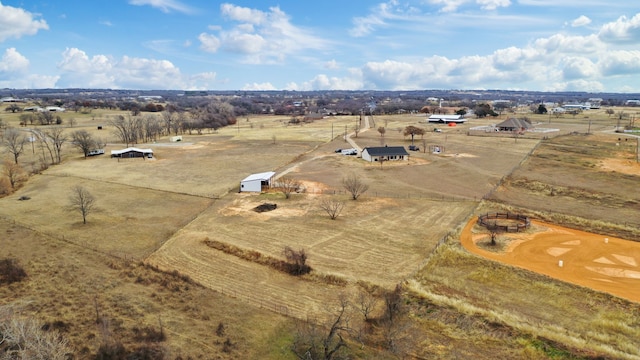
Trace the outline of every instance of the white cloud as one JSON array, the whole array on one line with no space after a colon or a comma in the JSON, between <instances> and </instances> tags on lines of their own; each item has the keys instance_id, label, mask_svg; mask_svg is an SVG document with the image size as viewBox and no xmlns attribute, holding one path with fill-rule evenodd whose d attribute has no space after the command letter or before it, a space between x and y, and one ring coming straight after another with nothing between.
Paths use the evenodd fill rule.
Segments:
<instances>
[{"instance_id":1,"label":"white cloud","mask_svg":"<svg viewBox=\"0 0 640 360\"><path fill-rule=\"evenodd\" d=\"M0 71L1 77L16 75L21 76L27 72L29 67L29 60L18 52L17 52L15 48L10 48L5 51L0 62Z\"/></svg>"},{"instance_id":2,"label":"white cloud","mask_svg":"<svg viewBox=\"0 0 640 360\"><path fill-rule=\"evenodd\" d=\"M222 28L215 34L202 33L199 37L203 51L216 52L220 49L238 54L243 55L242 62L252 64L281 63L289 56L296 55L307 50L316 50L328 48L328 41L312 35L308 30L292 24L288 15L277 7L271 7L267 12L255 9L238 6L224 2L221 6L221 14L230 20L237 23L234 27L227 29Z\"/></svg>"},{"instance_id":3,"label":"white cloud","mask_svg":"<svg viewBox=\"0 0 640 360\"><path fill-rule=\"evenodd\" d=\"M97 55L90 57L82 50L75 48L67 48L62 55L63 59L58 64L58 68L62 73L57 85L61 87L121 88L146 89L202 89L209 88L216 80L216 74L212 72L197 74L190 76L183 75L178 67L169 61L124 56L117 60L107 55Z\"/></svg>"},{"instance_id":4,"label":"white cloud","mask_svg":"<svg viewBox=\"0 0 640 360\"><path fill-rule=\"evenodd\" d=\"M569 80L589 78L592 78L599 75L599 71L596 65L589 59L582 57L568 57L562 60L563 65L562 70L564 78Z\"/></svg>"},{"instance_id":5,"label":"white cloud","mask_svg":"<svg viewBox=\"0 0 640 360\"><path fill-rule=\"evenodd\" d=\"M603 74L611 76L633 74L640 74L640 51L636 50L632 50L630 51L612 51L606 52L600 60L598 64Z\"/></svg>"},{"instance_id":6,"label":"white cloud","mask_svg":"<svg viewBox=\"0 0 640 360\"><path fill-rule=\"evenodd\" d=\"M477 2L481 7L481 9L486 10L494 10L500 7L507 7L511 5L511 4L510 0L477 0Z\"/></svg>"},{"instance_id":7,"label":"white cloud","mask_svg":"<svg viewBox=\"0 0 640 360\"><path fill-rule=\"evenodd\" d=\"M205 51L213 53L217 52L221 45L220 39L214 35L205 33L201 33L198 37L201 43L200 48Z\"/></svg>"},{"instance_id":8,"label":"white cloud","mask_svg":"<svg viewBox=\"0 0 640 360\"><path fill-rule=\"evenodd\" d=\"M640 14L637 14L629 20L626 16L622 16L614 22L604 25L601 29L598 35L601 40L610 43L624 43L628 44L640 42Z\"/></svg>"},{"instance_id":9,"label":"white cloud","mask_svg":"<svg viewBox=\"0 0 640 360\"><path fill-rule=\"evenodd\" d=\"M429 3L436 5L441 6L441 12L452 12L457 10L464 5L471 3L471 4L476 3L475 4L479 5L482 10L494 10L501 7L507 7L511 5L511 0L428 0Z\"/></svg>"},{"instance_id":10,"label":"white cloud","mask_svg":"<svg viewBox=\"0 0 640 360\"><path fill-rule=\"evenodd\" d=\"M163 12L168 13L172 11L176 11L189 14L196 12L192 8L178 1L172 0L130 0L128 4L139 6L143 6L148 5L159 9Z\"/></svg>"},{"instance_id":11,"label":"white cloud","mask_svg":"<svg viewBox=\"0 0 640 360\"><path fill-rule=\"evenodd\" d=\"M571 24L572 27L580 27L588 25L591 23L591 19L588 17L584 15L581 15L581 16L572 21Z\"/></svg>"},{"instance_id":12,"label":"white cloud","mask_svg":"<svg viewBox=\"0 0 640 360\"><path fill-rule=\"evenodd\" d=\"M339 66L338 62L334 59L331 60L324 63L324 68L327 69L331 70L335 70L339 68Z\"/></svg>"},{"instance_id":13,"label":"white cloud","mask_svg":"<svg viewBox=\"0 0 640 360\"><path fill-rule=\"evenodd\" d=\"M241 90L254 91L261 91L274 90L278 90L269 82L265 82L267 83L255 83L247 84L241 88L243 89Z\"/></svg>"},{"instance_id":14,"label":"white cloud","mask_svg":"<svg viewBox=\"0 0 640 360\"><path fill-rule=\"evenodd\" d=\"M266 19L268 18L268 14L260 10L237 6L229 3L225 3L220 6L222 14L230 19L235 21L249 23L259 25L265 23Z\"/></svg>"},{"instance_id":15,"label":"white cloud","mask_svg":"<svg viewBox=\"0 0 640 360\"><path fill-rule=\"evenodd\" d=\"M4 41L10 38L19 38L25 35L34 35L40 30L48 30L49 28L45 20L38 20L34 19L35 15L22 9L3 5L0 2L0 41Z\"/></svg>"},{"instance_id":16,"label":"white cloud","mask_svg":"<svg viewBox=\"0 0 640 360\"><path fill-rule=\"evenodd\" d=\"M466 3L470 1L468 0L429 0L429 3L441 6L441 11L444 12L452 12L456 10L461 6Z\"/></svg>"}]
</instances>

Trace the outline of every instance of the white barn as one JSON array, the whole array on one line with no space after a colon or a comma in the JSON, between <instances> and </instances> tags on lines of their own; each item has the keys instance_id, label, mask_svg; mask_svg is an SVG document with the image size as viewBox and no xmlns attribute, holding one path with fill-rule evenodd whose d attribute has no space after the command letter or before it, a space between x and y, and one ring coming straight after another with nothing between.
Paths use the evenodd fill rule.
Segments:
<instances>
[{"instance_id":1,"label":"white barn","mask_svg":"<svg viewBox=\"0 0 640 360\"><path fill-rule=\"evenodd\" d=\"M275 172L264 172L262 173L251 174L241 181L240 188L240 192L262 192L263 188L271 186L271 180L275 174Z\"/></svg>"},{"instance_id":2,"label":"white barn","mask_svg":"<svg viewBox=\"0 0 640 360\"><path fill-rule=\"evenodd\" d=\"M428 121L430 123L462 123L466 122L466 120L463 115L448 115L434 114L429 116Z\"/></svg>"}]
</instances>

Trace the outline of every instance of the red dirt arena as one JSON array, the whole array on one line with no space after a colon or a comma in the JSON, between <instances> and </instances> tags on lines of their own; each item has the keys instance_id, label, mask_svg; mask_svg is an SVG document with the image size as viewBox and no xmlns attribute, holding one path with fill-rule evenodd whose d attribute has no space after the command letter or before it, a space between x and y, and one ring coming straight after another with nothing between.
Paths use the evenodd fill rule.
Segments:
<instances>
[{"instance_id":1,"label":"red dirt arena","mask_svg":"<svg viewBox=\"0 0 640 360\"><path fill-rule=\"evenodd\" d=\"M640 302L640 243L631 241L574 230L532 220L531 225L535 232L502 234L511 239L505 251L499 253L485 250L477 245L478 241L489 241L489 232L474 234L471 230L478 220L476 219L468 223L461 235L461 243L468 251L486 258L533 271L564 281L607 293L636 302Z\"/></svg>"}]
</instances>

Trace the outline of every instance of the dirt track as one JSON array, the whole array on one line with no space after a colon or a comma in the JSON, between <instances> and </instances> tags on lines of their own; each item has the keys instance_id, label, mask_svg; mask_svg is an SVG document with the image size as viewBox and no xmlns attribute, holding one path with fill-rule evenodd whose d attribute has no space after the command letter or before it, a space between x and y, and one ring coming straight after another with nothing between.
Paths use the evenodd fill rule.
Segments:
<instances>
[{"instance_id":1,"label":"dirt track","mask_svg":"<svg viewBox=\"0 0 640 360\"><path fill-rule=\"evenodd\" d=\"M487 258L547 275L557 279L608 293L640 303L640 243L574 230L540 222L532 221L534 227L541 230L531 234L508 234L512 241L505 251L500 253L485 250L476 245L480 241L486 241L489 233L472 234L472 229L477 220L473 220L467 224L461 236L461 243L469 251Z\"/></svg>"}]
</instances>

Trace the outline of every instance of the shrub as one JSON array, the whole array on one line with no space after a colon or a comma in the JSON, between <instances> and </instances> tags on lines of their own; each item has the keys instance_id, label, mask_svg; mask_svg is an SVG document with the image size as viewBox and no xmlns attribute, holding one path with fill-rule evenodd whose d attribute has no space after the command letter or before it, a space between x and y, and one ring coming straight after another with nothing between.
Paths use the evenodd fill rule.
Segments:
<instances>
[{"instance_id":1,"label":"shrub","mask_svg":"<svg viewBox=\"0 0 640 360\"><path fill-rule=\"evenodd\" d=\"M0 259L0 284L10 284L15 282L19 282L28 276L25 271L21 266L16 259L10 258L5 259Z\"/></svg>"}]
</instances>

